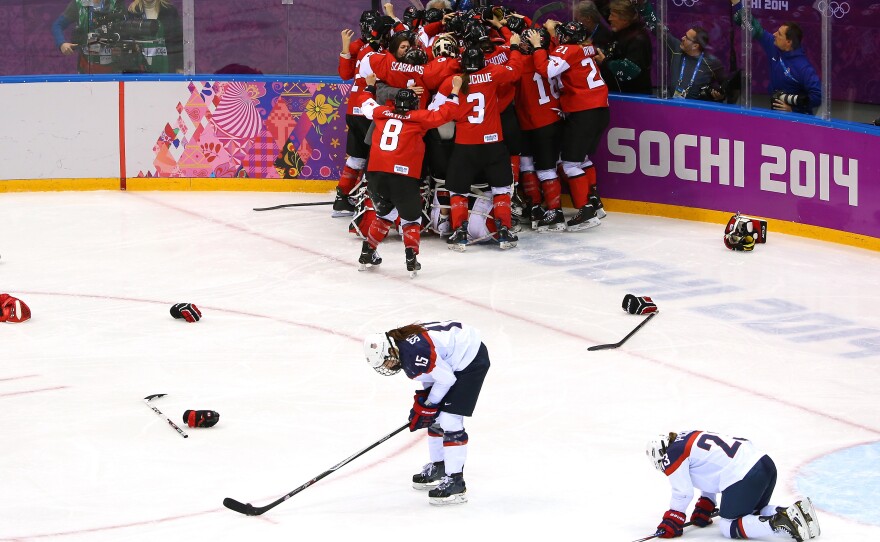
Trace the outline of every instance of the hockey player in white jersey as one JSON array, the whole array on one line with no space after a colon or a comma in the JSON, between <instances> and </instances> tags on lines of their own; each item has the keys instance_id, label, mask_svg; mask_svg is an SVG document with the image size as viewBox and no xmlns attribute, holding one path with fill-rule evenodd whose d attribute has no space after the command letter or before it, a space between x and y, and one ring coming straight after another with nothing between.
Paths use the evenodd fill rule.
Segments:
<instances>
[{"instance_id":1,"label":"hockey player in white jersey","mask_svg":"<svg viewBox=\"0 0 880 542\"><path fill-rule=\"evenodd\" d=\"M414 489L429 490L429 503L436 505L464 503L467 499L463 470L467 454L468 435L463 424L464 417L472 415L486 374L490 365L488 352L476 329L460 322L447 321L409 325L365 337L364 348L368 363L380 374L391 376L402 369L409 378L421 382L424 389L417 390L409 416L411 432L427 427L430 462L424 466L421 472L413 476Z\"/></svg>"},{"instance_id":2,"label":"hockey player in white jersey","mask_svg":"<svg viewBox=\"0 0 880 542\"><path fill-rule=\"evenodd\" d=\"M686 517L685 512L693 498L695 489L702 491L689 520L698 527L708 526L716 514L722 535L733 539L746 539L779 536L789 537L799 542L818 537L820 530L815 511L809 498L802 499L787 508L771 505L770 501L777 479L776 467L771 458L761 452L747 439L703 431L685 431L658 436L647 444L646 452L654 467L666 475L672 487L671 507L665 514L654 536L662 538L674 538L682 535Z\"/></svg>"}]
</instances>

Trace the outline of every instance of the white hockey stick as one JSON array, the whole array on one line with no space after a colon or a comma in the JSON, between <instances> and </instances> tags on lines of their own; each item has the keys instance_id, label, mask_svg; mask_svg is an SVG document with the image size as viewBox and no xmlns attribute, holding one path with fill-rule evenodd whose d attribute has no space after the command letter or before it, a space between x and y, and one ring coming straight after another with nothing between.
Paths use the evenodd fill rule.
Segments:
<instances>
[{"instance_id":1,"label":"white hockey stick","mask_svg":"<svg viewBox=\"0 0 880 542\"><path fill-rule=\"evenodd\" d=\"M165 418L168 423L173 428L184 438L188 438L188 434L186 433L169 418L163 414L160 410L149 402L153 399L160 398L168 394L154 394L146 396L144 399L145 404L150 408L158 415Z\"/></svg>"}]
</instances>

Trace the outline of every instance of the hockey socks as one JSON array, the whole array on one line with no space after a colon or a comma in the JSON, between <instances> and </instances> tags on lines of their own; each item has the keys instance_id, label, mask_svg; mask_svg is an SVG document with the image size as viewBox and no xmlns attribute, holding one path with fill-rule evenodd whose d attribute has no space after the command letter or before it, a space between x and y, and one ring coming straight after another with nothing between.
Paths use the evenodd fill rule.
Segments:
<instances>
[{"instance_id":1,"label":"hockey socks","mask_svg":"<svg viewBox=\"0 0 880 542\"><path fill-rule=\"evenodd\" d=\"M584 173L579 175L569 177L569 187L574 208L579 209L587 205L589 196L589 182L587 174Z\"/></svg>"},{"instance_id":2,"label":"hockey socks","mask_svg":"<svg viewBox=\"0 0 880 542\"><path fill-rule=\"evenodd\" d=\"M512 223L511 210L511 196L508 192L501 194L495 194L493 197L493 214L496 220L499 220L502 225L510 228Z\"/></svg>"},{"instance_id":3,"label":"hockey socks","mask_svg":"<svg viewBox=\"0 0 880 542\"><path fill-rule=\"evenodd\" d=\"M453 230L457 229L464 222L468 220L468 197L464 195L454 193L450 193L450 217L451 225Z\"/></svg>"},{"instance_id":4,"label":"hockey socks","mask_svg":"<svg viewBox=\"0 0 880 542\"><path fill-rule=\"evenodd\" d=\"M421 228L419 222L414 222L408 223L402 225L404 247L413 249L415 254L419 253L420 238Z\"/></svg>"},{"instance_id":5,"label":"hockey socks","mask_svg":"<svg viewBox=\"0 0 880 542\"><path fill-rule=\"evenodd\" d=\"M350 195L352 191L358 183L363 171L354 169L347 165L345 165L342 172L338 185L343 195Z\"/></svg>"},{"instance_id":6,"label":"hockey socks","mask_svg":"<svg viewBox=\"0 0 880 542\"><path fill-rule=\"evenodd\" d=\"M541 187L546 208L552 210L557 209L561 209L561 184L558 178L552 178L542 182Z\"/></svg>"},{"instance_id":7,"label":"hockey socks","mask_svg":"<svg viewBox=\"0 0 880 542\"><path fill-rule=\"evenodd\" d=\"M524 193L530 205L538 205L541 201L541 190L539 181L537 175L534 171L523 171L520 177Z\"/></svg>"},{"instance_id":8,"label":"hockey socks","mask_svg":"<svg viewBox=\"0 0 880 542\"><path fill-rule=\"evenodd\" d=\"M374 249L378 247L378 246L387 235L393 223L381 217L377 217L371 224L366 237L366 242Z\"/></svg>"}]
</instances>

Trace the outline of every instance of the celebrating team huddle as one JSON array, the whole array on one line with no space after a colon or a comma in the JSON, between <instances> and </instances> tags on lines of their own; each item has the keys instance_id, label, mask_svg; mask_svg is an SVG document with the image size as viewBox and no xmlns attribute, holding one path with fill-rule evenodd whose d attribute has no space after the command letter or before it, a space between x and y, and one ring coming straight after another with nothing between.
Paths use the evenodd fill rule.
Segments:
<instances>
[{"instance_id":1,"label":"celebrating team huddle","mask_svg":"<svg viewBox=\"0 0 880 542\"><path fill-rule=\"evenodd\" d=\"M608 89L593 58L597 54L582 23L551 21L539 28L529 19L502 6L458 12L408 7L398 20L389 2L384 13L365 11L360 17L361 38L353 40L354 32L343 30L338 74L344 79L353 79L346 118L348 128L347 159L338 187L333 216L352 216L349 230L364 239L359 262L361 271L383 262L376 248L391 230L399 231L404 240L406 268L413 277L422 266L418 261L421 234L431 231L446 238L448 248L462 253L477 242L493 242L503 250L516 247L525 222L538 232L577 231L597 226L606 214L597 190L596 170L591 159L609 122ZM566 221L561 197L566 183L577 213Z\"/></svg>"}]
</instances>

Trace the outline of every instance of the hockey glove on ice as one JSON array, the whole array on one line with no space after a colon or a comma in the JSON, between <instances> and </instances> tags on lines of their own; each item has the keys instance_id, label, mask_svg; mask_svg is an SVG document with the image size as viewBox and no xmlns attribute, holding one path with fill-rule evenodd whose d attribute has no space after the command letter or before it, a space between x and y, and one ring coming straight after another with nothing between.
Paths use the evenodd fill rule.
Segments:
<instances>
[{"instance_id":1,"label":"hockey glove on ice","mask_svg":"<svg viewBox=\"0 0 880 542\"><path fill-rule=\"evenodd\" d=\"M409 415L409 427L411 432L431 426L434 422L439 413L438 407L429 404L426 399L416 397L412 408Z\"/></svg>"},{"instance_id":2,"label":"hockey glove on ice","mask_svg":"<svg viewBox=\"0 0 880 542\"><path fill-rule=\"evenodd\" d=\"M207 428L212 427L218 423L219 419L219 413L211 410L186 410L183 415L183 421L190 427L203 427Z\"/></svg>"},{"instance_id":3,"label":"hockey glove on ice","mask_svg":"<svg viewBox=\"0 0 880 542\"><path fill-rule=\"evenodd\" d=\"M685 519L685 513L670 509L663 516L663 520L657 527L656 535L661 538L672 538L682 536Z\"/></svg>"},{"instance_id":4,"label":"hockey glove on ice","mask_svg":"<svg viewBox=\"0 0 880 542\"><path fill-rule=\"evenodd\" d=\"M708 497L701 497L697 502L690 518L691 523L696 526L703 528L713 523L712 514L717 511L715 504Z\"/></svg>"},{"instance_id":5,"label":"hockey glove on ice","mask_svg":"<svg viewBox=\"0 0 880 542\"><path fill-rule=\"evenodd\" d=\"M170 312L175 319L184 319L190 323L199 321L201 319L202 315L199 309L194 304L188 303L177 303L171 307Z\"/></svg>"},{"instance_id":6,"label":"hockey glove on ice","mask_svg":"<svg viewBox=\"0 0 880 542\"><path fill-rule=\"evenodd\" d=\"M652 301L651 297L643 296L639 297L632 294L627 294L623 300L622 306L624 310L631 314L641 315L655 312L658 310L656 304Z\"/></svg>"},{"instance_id":7,"label":"hockey glove on ice","mask_svg":"<svg viewBox=\"0 0 880 542\"><path fill-rule=\"evenodd\" d=\"M30 319L31 315L30 309L24 302L19 299L4 293L0 295L0 322L16 323L20 323Z\"/></svg>"}]
</instances>

